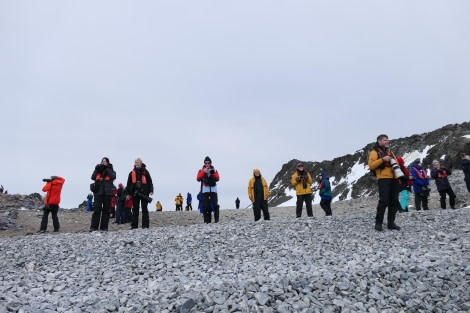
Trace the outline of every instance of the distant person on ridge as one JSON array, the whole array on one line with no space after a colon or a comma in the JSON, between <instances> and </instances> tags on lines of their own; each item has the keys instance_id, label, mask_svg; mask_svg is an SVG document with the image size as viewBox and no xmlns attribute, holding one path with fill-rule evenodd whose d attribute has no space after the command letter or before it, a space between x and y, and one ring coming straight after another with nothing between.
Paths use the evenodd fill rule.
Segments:
<instances>
[{"instance_id":1,"label":"distant person on ridge","mask_svg":"<svg viewBox=\"0 0 470 313\"><path fill-rule=\"evenodd\" d=\"M4 189L3 185L0 185L0 193L3 193Z\"/></svg>"},{"instance_id":2,"label":"distant person on ridge","mask_svg":"<svg viewBox=\"0 0 470 313\"><path fill-rule=\"evenodd\" d=\"M400 205L398 199L399 187L398 180L394 173L391 163L393 155L389 148L389 140L387 135L381 133L377 138L374 148L369 154L368 165L370 170L373 171L377 179L379 198L375 222L375 230L379 231L383 230L382 226L386 209L388 208L387 218L388 222L387 228L391 230L400 230L399 226L395 224L396 213Z\"/></svg>"},{"instance_id":3,"label":"distant person on ridge","mask_svg":"<svg viewBox=\"0 0 470 313\"><path fill-rule=\"evenodd\" d=\"M91 193L89 193L87 197L87 212L93 211L92 210L93 198L93 194Z\"/></svg>"},{"instance_id":4,"label":"distant person on ridge","mask_svg":"<svg viewBox=\"0 0 470 313\"><path fill-rule=\"evenodd\" d=\"M303 204L304 200L306 205L307 216L313 217L312 202L312 194L311 185L313 181L311 176L304 167L302 163L298 163L296 172L292 176L291 183L296 189L297 202L296 203L296 217L300 218L302 214Z\"/></svg>"},{"instance_id":5,"label":"distant person on ridge","mask_svg":"<svg viewBox=\"0 0 470 313\"><path fill-rule=\"evenodd\" d=\"M253 177L250 178L248 185L248 196L253 205L254 220L256 221L260 220L261 216L261 211L263 212L263 216L264 220L270 220L270 216L268 208L268 201L267 201L269 194L268 185L266 181L262 176L259 169L255 168L253 171Z\"/></svg>"},{"instance_id":6,"label":"distant person on ridge","mask_svg":"<svg viewBox=\"0 0 470 313\"><path fill-rule=\"evenodd\" d=\"M214 211L214 222L217 223L219 222L219 210L217 190L217 183L220 179L218 171L212 165L212 161L207 155L204 160L204 164L202 168L198 171L197 175L196 180L201 183L201 200L203 212L204 219L204 223L211 223L212 215L212 208Z\"/></svg>"},{"instance_id":7,"label":"distant person on ridge","mask_svg":"<svg viewBox=\"0 0 470 313\"><path fill-rule=\"evenodd\" d=\"M130 199L132 197L133 201L132 210L132 218L131 229L137 229L138 227L140 204L142 207L142 228L149 228L149 215L148 206L149 200L149 195L153 195L154 189L152 179L145 165L139 157L135 161L134 169L129 173L126 190L128 194L126 199Z\"/></svg>"},{"instance_id":8,"label":"distant person on ridge","mask_svg":"<svg viewBox=\"0 0 470 313\"><path fill-rule=\"evenodd\" d=\"M161 212L162 210L162 205L159 200L158 202L157 200L156 206L156 210L157 212Z\"/></svg>"},{"instance_id":9,"label":"distant person on ridge","mask_svg":"<svg viewBox=\"0 0 470 313\"><path fill-rule=\"evenodd\" d=\"M183 198L180 192L175 198L175 201L176 211L182 211Z\"/></svg>"},{"instance_id":10,"label":"distant person on ridge","mask_svg":"<svg viewBox=\"0 0 470 313\"><path fill-rule=\"evenodd\" d=\"M321 208L325 211L326 216L332 216L331 204L332 198L331 186L328 175L325 173L321 173L318 177L318 185L317 189L319 190L319 194L321 198L320 204Z\"/></svg>"},{"instance_id":11,"label":"distant person on ridge","mask_svg":"<svg viewBox=\"0 0 470 313\"><path fill-rule=\"evenodd\" d=\"M99 230L104 231L108 231L108 227L109 221L111 200L114 195L113 193L114 187L113 181L116 179L116 173L113 168L113 165L109 162L109 158L103 156L101 163L96 165L91 177L91 178L95 183L95 189L93 190L94 196L94 209L91 221L90 232Z\"/></svg>"},{"instance_id":12,"label":"distant person on ridge","mask_svg":"<svg viewBox=\"0 0 470 313\"><path fill-rule=\"evenodd\" d=\"M236 209L239 209L240 207L240 201L238 197L237 197L235 201L236 207Z\"/></svg>"},{"instance_id":13,"label":"distant person on ridge","mask_svg":"<svg viewBox=\"0 0 470 313\"><path fill-rule=\"evenodd\" d=\"M449 203L452 209L455 209L456 196L449 182L448 178L452 173L451 169L447 168L441 167L439 160L433 160L433 168L431 171L431 177L435 180L436 186L440 196L440 205L442 209L446 209L446 195L449 195Z\"/></svg>"},{"instance_id":14,"label":"distant person on ridge","mask_svg":"<svg viewBox=\"0 0 470 313\"><path fill-rule=\"evenodd\" d=\"M430 192L429 185L430 181L426 170L422 168L422 162L418 157L411 165L411 170L410 172L414 178L413 183L413 189L415 196L415 206L417 211L421 210L421 204L423 209L424 210L429 210L428 203L428 199Z\"/></svg>"},{"instance_id":15,"label":"distant person on ridge","mask_svg":"<svg viewBox=\"0 0 470 313\"><path fill-rule=\"evenodd\" d=\"M186 201L188 209L192 211L192 197L191 193L187 192L187 196Z\"/></svg>"},{"instance_id":16,"label":"distant person on ridge","mask_svg":"<svg viewBox=\"0 0 470 313\"><path fill-rule=\"evenodd\" d=\"M461 152L460 154L461 160L461 167L464 174L464 181L465 181L468 192L470 192L470 156L468 156L465 152Z\"/></svg>"},{"instance_id":17,"label":"distant person on ridge","mask_svg":"<svg viewBox=\"0 0 470 313\"><path fill-rule=\"evenodd\" d=\"M60 227L58 218L58 214L60 199L61 192L65 179L59 176L51 176L50 179L43 179L43 181L47 183L43 186L42 191L47 192L44 201L45 205L43 209L43 214L41 223L39 233L45 233L47 229L48 217L49 213L51 213L53 222L54 232L58 232Z\"/></svg>"}]
</instances>

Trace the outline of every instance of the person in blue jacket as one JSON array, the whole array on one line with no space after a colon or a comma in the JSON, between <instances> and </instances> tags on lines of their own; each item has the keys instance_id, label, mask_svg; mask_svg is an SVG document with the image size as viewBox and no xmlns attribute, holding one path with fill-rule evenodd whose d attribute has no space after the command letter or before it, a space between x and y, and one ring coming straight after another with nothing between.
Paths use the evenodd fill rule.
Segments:
<instances>
[{"instance_id":1,"label":"person in blue jacket","mask_svg":"<svg viewBox=\"0 0 470 313\"><path fill-rule=\"evenodd\" d=\"M191 210L192 212L192 197L191 193L187 192L187 197L186 199L188 210Z\"/></svg>"},{"instance_id":2,"label":"person in blue jacket","mask_svg":"<svg viewBox=\"0 0 470 313\"><path fill-rule=\"evenodd\" d=\"M410 174L414 177L413 184L413 189L415 196L415 206L417 211L421 210L421 204L424 211L429 209L428 204L428 199L430 191L429 185L430 181L428 176L426 170L423 169L421 160L418 158L409 166L411 167Z\"/></svg>"},{"instance_id":3,"label":"person in blue jacket","mask_svg":"<svg viewBox=\"0 0 470 313\"><path fill-rule=\"evenodd\" d=\"M331 186L328 175L325 173L321 173L318 177L318 186L317 188L321 197L320 205L321 207L325 212L326 216L332 216L331 204L332 198Z\"/></svg>"}]
</instances>

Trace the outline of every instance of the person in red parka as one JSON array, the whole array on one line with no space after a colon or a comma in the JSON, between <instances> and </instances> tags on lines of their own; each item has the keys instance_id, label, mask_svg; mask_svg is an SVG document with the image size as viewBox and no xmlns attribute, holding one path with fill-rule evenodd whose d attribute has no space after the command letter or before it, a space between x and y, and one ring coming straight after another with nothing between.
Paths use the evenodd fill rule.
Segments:
<instances>
[{"instance_id":1,"label":"person in red parka","mask_svg":"<svg viewBox=\"0 0 470 313\"><path fill-rule=\"evenodd\" d=\"M47 230L47 226L49 213L52 213L52 217L54 232L58 232L60 227L57 213L58 214L60 199L61 192L65 179L59 176L51 176L51 178L42 180L46 183L42 189L46 194L44 201L43 215L40 228L39 233L43 233Z\"/></svg>"}]
</instances>

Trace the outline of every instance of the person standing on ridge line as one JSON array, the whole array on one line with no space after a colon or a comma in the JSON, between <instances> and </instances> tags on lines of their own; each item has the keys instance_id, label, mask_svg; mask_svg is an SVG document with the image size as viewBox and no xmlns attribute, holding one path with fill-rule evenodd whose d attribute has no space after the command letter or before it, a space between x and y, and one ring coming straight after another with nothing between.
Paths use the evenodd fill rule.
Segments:
<instances>
[{"instance_id":1,"label":"person standing on ridge line","mask_svg":"<svg viewBox=\"0 0 470 313\"><path fill-rule=\"evenodd\" d=\"M199 182L201 182L201 199L204 219L204 223L211 223L212 215L212 207L214 211L214 222L217 223L219 222L219 210L217 188L217 183L220 179L219 173L214 167L210 158L207 155L204 160L204 164L202 168L198 171L196 179Z\"/></svg>"},{"instance_id":2,"label":"person standing on ridge line","mask_svg":"<svg viewBox=\"0 0 470 313\"><path fill-rule=\"evenodd\" d=\"M304 167L302 163L298 163L296 172L292 176L291 183L296 189L297 202L296 203L296 217L300 218L302 214L303 204L304 200L305 201L307 213L307 216L313 217L312 202L312 194L311 185L313 181L311 176Z\"/></svg>"},{"instance_id":3,"label":"person standing on ridge line","mask_svg":"<svg viewBox=\"0 0 470 313\"><path fill-rule=\"evenodd\" d=\"M127 193L126 199L130 199L132 197L133 200L131 229L137 229L138 227L140 204L142 207L142 228L149 228L149 218L148 203L153 199L149 199L149 195L153 195L154 188L151 176L145 165L139 157L135 161L134 169L129 173L126 187Z\"/></svg>"},{"instance_id":4,"label":"person standing on ridge line","mask_svg":"<svg viewBox=\"0 0 470 313\"><path fill-rule=\"evenodd\" d=\"M270 220L270 216L268 208L268 201L267 201L269 194L268 185L266 181L262 176L258 168L253 169L253 177L249 179L248 188L248 196L253 205L254 220L256 221L260 220L261 216L262 211L264 220Z\"/></svg>"},{"instance_id":5,"label":"person standing on ridge line","mask_svg":"<svg viewBox=\"0 0 470 313\"><path fill-rule=\"evenodd\" d=\"M387 217L388 223L387 227L391 230L400 230L399 226L395 224L396 213L399 206L398 196L399 188L398 179L395 175L391 163L393 155L389 148L390 145L389 140L387 135L381 133L377 138L374 148L369 154L368 165L370 170L374 172L377 179L379 198L375 220L375 230L382 231L382 227L385 211L388 206L388 212Z\"/></svg>"},{"instance_id":6,"label":"person standing on ridge line","mask_svg":"<svg viewBox=\"0 0 470 313\"><path fill-rule=\"evenodd\" d=\"M113 181L116 179L116 173L113 168L113 165L109 162L109 158L103 156L101 163L96 165L91 177L95 182L96 189L93 191L94 195L94 209L91 220L90 232L99 230L98 228L103 231L108 231L108 225L109 221L111 200L114 195L113 193L114 187Z\"/></svg>"},{"instance_id":7,"label":"person standing on ridge line","mask_svg":"<svg viewBox=\"0 0 470 313\"><path fill-rule=\"evenodd\" d=\"M45 205L43 209L43 214L41 223L39 233L43 233L47 230L48 216L51 212L53 222L54 232L59 232L60 224L58 218L58 212L59 208L61 191L64 183L65 179L59 176L51 176L50 179L43 179L43 181L47 183L43 186L42 191L47 192L44 201Z\"/></svg>"}]
</instances>

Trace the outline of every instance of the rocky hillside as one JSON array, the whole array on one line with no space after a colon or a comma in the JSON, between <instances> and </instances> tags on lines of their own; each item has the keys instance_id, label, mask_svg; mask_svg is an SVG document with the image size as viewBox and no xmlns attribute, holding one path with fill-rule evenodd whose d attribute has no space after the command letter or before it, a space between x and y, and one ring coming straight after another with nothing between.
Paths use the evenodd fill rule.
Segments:
<instances>
[{"instance_id":1,"label":"rocky hillside","mask_svg":"<svg viewBox=\"0 0 470 313\"><path fill-rule=\"evenodd\" d=\"M376 178L369 174L367 165L369 153L373 148L375 142L371 142L355 153L338 157L332 160L327 160L320 162L294 159L283 165L281 169L274 178L269 187L270 191L269 206L280 206L293 197L285 192L291 189L290 179L296 168L297 163L301 161L312 175L316 175L322 172L328 173L333 189L333 196L334 200L354 199L377 195ZM460 163L459 152L464 151L470 155L470 121L460 124L451 124L431 132L396 139L390 138L391 148L395 155L411 157L418 152L427 156L423 158L423 167L430 168L433 159L439 160L445 155L443 165L456 170L460 169Z\"/></svg>"}]
</instances>

